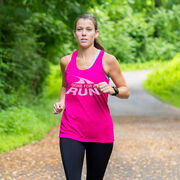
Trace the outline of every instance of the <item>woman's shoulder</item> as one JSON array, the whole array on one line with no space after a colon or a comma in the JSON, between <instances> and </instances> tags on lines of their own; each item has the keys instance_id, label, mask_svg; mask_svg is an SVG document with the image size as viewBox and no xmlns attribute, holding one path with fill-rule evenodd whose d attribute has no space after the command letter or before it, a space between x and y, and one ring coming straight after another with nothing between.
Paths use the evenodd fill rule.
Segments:
<instances>
[{"instance_id":1,"label":"woman's shoulder","mask_svg":"<svg viewBox=\"0 0 180 180\"><path fill-rule=\"evenodd\" d=\"M72 53L67 55L66 55L62 57L61 56L60 63L61 65L65 67L67 67L67 66L69 63L71 59L72 55Z\"/></svg>"},{"instance_id":2,"label":"woman's shoulder","mask_svg":"<svg viewBox=\"0 0 180 180\"><path fill-rule=\"evenodd\" d=\"M114 62L115 61L117 61L116 57L113 55L104 51L103 61L108 64L110 64Z\"/></svg>"}]
</instances>

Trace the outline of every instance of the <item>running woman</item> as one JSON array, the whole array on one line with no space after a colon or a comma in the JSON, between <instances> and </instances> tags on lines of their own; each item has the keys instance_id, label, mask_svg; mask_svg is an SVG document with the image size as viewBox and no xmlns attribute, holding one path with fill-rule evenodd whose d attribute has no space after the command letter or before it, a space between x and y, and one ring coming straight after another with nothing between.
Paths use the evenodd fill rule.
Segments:
<instances>
[{"instance_id":1,"label":"running woman","mask_svg":"<svg viewBox=\"0 0 180 180\"><path fill-rule=\"evenodd\" d=\"M116 58L112 55L107 53L97 38L99 34L97 22L95 17L88 14L82 14L75 20L73 33L79 47L72 54L65 56L60 59L60 66L62 74L62 86L60 92L60 100L54 104L53 113L57 114L63 111L60 127L59 138L59 144L61 156L65 174L67 180L81 180L81 177L85 150L86 152L86 163L87 171L86 180L103 180L106 168L113 148L114 138L113 123L108 105L108 94L121 98L127 99L130 95L130 93L121 71L120 66ZM109 77L114 82L115 86L109 86Z\"/></svg>"}]
</instances>

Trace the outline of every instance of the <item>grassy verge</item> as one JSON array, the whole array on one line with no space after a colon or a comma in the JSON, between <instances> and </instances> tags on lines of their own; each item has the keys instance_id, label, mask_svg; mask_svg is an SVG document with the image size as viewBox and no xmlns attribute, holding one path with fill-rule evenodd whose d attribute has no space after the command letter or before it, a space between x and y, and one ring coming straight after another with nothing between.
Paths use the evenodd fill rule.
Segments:
<instances>
[{"instance_id":1,"label":"grassy verge","mask_svg":"<svg viewBox=\"0 0 180 180\"><path fill-rule=\"evenodd\" d=\"M28 144L32 142L36 142L44 137L50 129L56 125L59 121L59 116L57 116L53 115L52 110L53 104L55 101L55 99L47 100L44 99L39 105L32 105L28 107L21 106L19 107L12 107L8 109L5 111L1 111L0 114L1 125L2 125L3 123L4 127L1 126L0 130L1 130L0 137L0 153L11 150L24 145Z\"/></svg>"},{"instance_id":2,"label":"grassy verge","mask_svg":"<svg viewBox=\"0 0 180 180\"><path fill-rule=\"evenodd\" d=\"M163 101L163 102L174 105L175 106L180 108L180 54L176 56L172 59L173 60L167 62L163 65L159 66L152 72L148 74L147 78L143 83L143 87L149 92Z\"/></svg>"},{"instance_id":3,"label":"grassy verge","mask_svg":"<svg viewBox=\"0 0 180 180\"><path fill-rule=\"evenodd\" d=\"M53 112L53 105L57 100L58 102L61 79L59 75L59 70L57 70L58 67L52 66L52 72L45 83L45 86L43 96L39 97L34 97L30 95L27 97L22 97L21 100L23 103L17 107L14 106L0 112L0 153L2 153L16 148L27 144L36 142L44 137L47 133L50 130L59 122L62 114L54 115Z\"/></svg>"}]
</instances>

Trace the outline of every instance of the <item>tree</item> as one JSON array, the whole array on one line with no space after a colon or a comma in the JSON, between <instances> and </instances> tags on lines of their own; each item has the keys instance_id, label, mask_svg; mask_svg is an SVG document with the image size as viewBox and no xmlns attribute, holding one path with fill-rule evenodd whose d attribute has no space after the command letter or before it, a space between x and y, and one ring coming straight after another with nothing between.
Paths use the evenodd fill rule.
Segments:
<instances>
[{"instance_id":1,"label":"tree","mask_svg":"<svg viewBox=\"0 0 180 180\"><path fill-rule=\"evenodd\" d=\"M155 0L155 7L158 8L161 6L161 0Z\"/></svg>"}]
</instances>

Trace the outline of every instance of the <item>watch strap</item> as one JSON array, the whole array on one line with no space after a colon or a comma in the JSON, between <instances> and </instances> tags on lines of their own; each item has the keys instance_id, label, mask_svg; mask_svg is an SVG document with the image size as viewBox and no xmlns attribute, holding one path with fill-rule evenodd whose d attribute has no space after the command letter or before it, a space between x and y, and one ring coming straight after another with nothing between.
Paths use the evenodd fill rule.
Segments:
<instances>
[{"instance_id":1,"label":"watch strap","mask_svg":"<svg viewBox=\"0 0 180 180\"><path fill-rule=\"evenodd\" d=\"M112 94L110 95L115 96L119 93L119 92L118 88L116 86L112 86L112 88L113 88L115 92Z\"/></svg>"}]
</instances>

